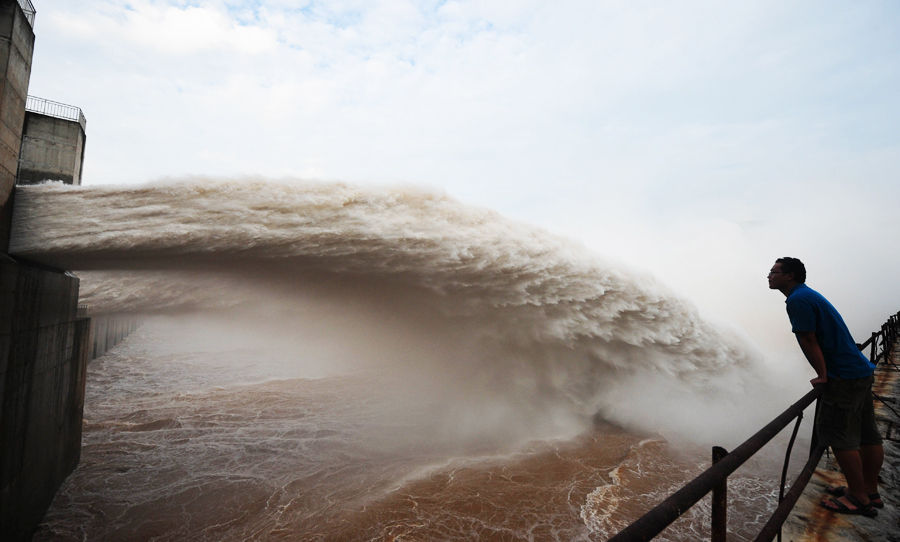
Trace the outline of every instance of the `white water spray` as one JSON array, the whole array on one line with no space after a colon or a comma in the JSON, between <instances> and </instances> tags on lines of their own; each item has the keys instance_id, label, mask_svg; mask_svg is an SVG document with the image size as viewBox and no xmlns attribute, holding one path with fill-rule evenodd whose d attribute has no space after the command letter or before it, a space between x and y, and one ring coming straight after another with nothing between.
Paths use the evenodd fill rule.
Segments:
<instances>
[{"instance_id":1,"label":"white water spray","mask_svg":"<svg viewBox=\"0 0 900 542\"><path fill-rule=\"evenodd\" d=\"M576 244L431 192L407 188L363 188L340 184L278 182L250 179L233 181L194 179L135 187L73 187L58 183L18 188L10 254L79 272L82 298L94 314L124 312L148 314L198 312L234 315L230 330L292 345L298 359L304 356L303 348L317 341L331 342L358 368L404 374L410 390L427 395L447 394L455 408L444 425L466 433L502 432L506 438L530 438L569 434L582 429L595 413L643 429L695 435L734 431L733 414L740 409L737 391L755 381L756 354L735 337L702 321L691 304L671 295L654 280L605 262Z\"/></svg>"}]
</instances>

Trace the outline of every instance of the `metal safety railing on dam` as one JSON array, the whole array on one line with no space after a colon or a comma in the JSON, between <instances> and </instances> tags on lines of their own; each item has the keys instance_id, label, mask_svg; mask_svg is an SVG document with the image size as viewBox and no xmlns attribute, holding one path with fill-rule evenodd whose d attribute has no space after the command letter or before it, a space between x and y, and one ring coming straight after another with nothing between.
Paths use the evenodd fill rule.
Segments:
<instances>
[{"instance_id":1,"label":"metal safety railing on dam","mask_svg":"<svg viewBox=\"0 0 900 542\"><path fill-rule=\"evenodd\" d=\"M651 510L611 538L608 542L624 542L649 541L660 533L706 495L712 492L711 523L711 542L725 542L727 530L727 478L794 420L794 428L786 450L779 491L779 504L753 542L768 542L776 538L781 542L781 528L809 481L825 449L817 440L813 429L808 460L791 485L788 493L784 493L790 457L805 409L821 396L822 390L817 388L810 391L768 424L730 453L720 447L714 447L712 451L713 465ZM897 339L900 331L900 311L889 318L879 331L874 332L865 343L857 345L861 351L870 348L869 357L872 362L888 364L892 347Z\"/></svg>"},{"instance_id":2,"label":"metal safety railing on dam","mask_svg":"<svg viewBox=\"0 0 900 542\"><path fill-rule=\"evenodd\" d=\"M33 4L30 0L18 0L18 3L24 14L26 19L29 23L29 25L33 28L35 23L36 11Z\"/></svg>"},{"instance_id":3,"label":"metal safety railing on dam","mask_svg":"<svg viewBox=\"0 0 900 542\"><path fill-rule=\"evenodd\" d=\"M28 95L26 99L26 111L77 122L81 125L82 130L86 132L86 118L79 107L61 103L34 96Z\"/></svg>"}]
</instances>

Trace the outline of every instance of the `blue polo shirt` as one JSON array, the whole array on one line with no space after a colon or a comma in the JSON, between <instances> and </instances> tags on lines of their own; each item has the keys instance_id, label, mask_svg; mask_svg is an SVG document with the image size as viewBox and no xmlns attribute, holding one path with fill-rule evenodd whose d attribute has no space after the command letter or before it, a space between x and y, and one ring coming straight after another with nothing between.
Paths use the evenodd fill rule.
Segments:
<instances>
[{"instance_id":1,"label":"blue polo shirt","mask_svg":"<svg viewBox=\"0 0 900 542\"><path fill-rule=\"evenodd\" d=\"M867 377L873 374L875 367L858 348L841 316L829 301L816 291L803 284L799 284L790 292L785 302L793 333L813 331L823 352L828 376L843 379L854 379Z\"/></svg>"}]
</instances>

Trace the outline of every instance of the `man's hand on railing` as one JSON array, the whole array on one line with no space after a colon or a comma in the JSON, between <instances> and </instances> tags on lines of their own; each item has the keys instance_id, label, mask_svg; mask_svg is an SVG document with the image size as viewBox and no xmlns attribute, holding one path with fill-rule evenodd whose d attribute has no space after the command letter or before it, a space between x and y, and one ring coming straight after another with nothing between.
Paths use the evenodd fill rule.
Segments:
<instances>
[{"instance_id":1,"label":"man's hand on railing","mask_svg":"<svg viewBox=\"0 0 900 542\"><path fill-rule=\"evenodd\" d=\"M815 388L821 387L827 384L827 376L820 377L818 376L810 380L811 385Z\"/></svg>"}]
</instances>

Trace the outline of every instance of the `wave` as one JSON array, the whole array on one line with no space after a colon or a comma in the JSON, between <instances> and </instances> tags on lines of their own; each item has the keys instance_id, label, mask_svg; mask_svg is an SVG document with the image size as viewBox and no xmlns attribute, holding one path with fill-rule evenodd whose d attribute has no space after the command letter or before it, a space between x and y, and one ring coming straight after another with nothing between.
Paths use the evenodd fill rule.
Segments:
<instances>
[{"instance_id":1,"label":"wave","mask_svg":"<svg viewBox=\"0 0 900 542\"><path fill-rule=\"evenodd\" d=\"M675 296L653 278L594 255L579 244L427 190L410 187L359 187L341 183L285 182L248 178L235 180L192 178L138 186L76 187L55 183L17 188L10 253L18 257L76 271L81 280L81 301L95 314L113 313L170 314L181 313L240 314L241 326L258 321L271 339L299 334L307 346L317 337L354 345L354 355L407 371L428 381L427 391L451 388L471 407L455 424L482 426L486 420L508 420L514 411L522 423L558 428L582 425L598 411L610 419L646 428L694 432L727 428L733 422L724 416L713 426L689 419L715 399L726 412L735 392L754 380L759 355L733 334L705 322L690 303ZM678 404L689 410L667 411L665 404Z\"/></svg>"}]
</instances>

